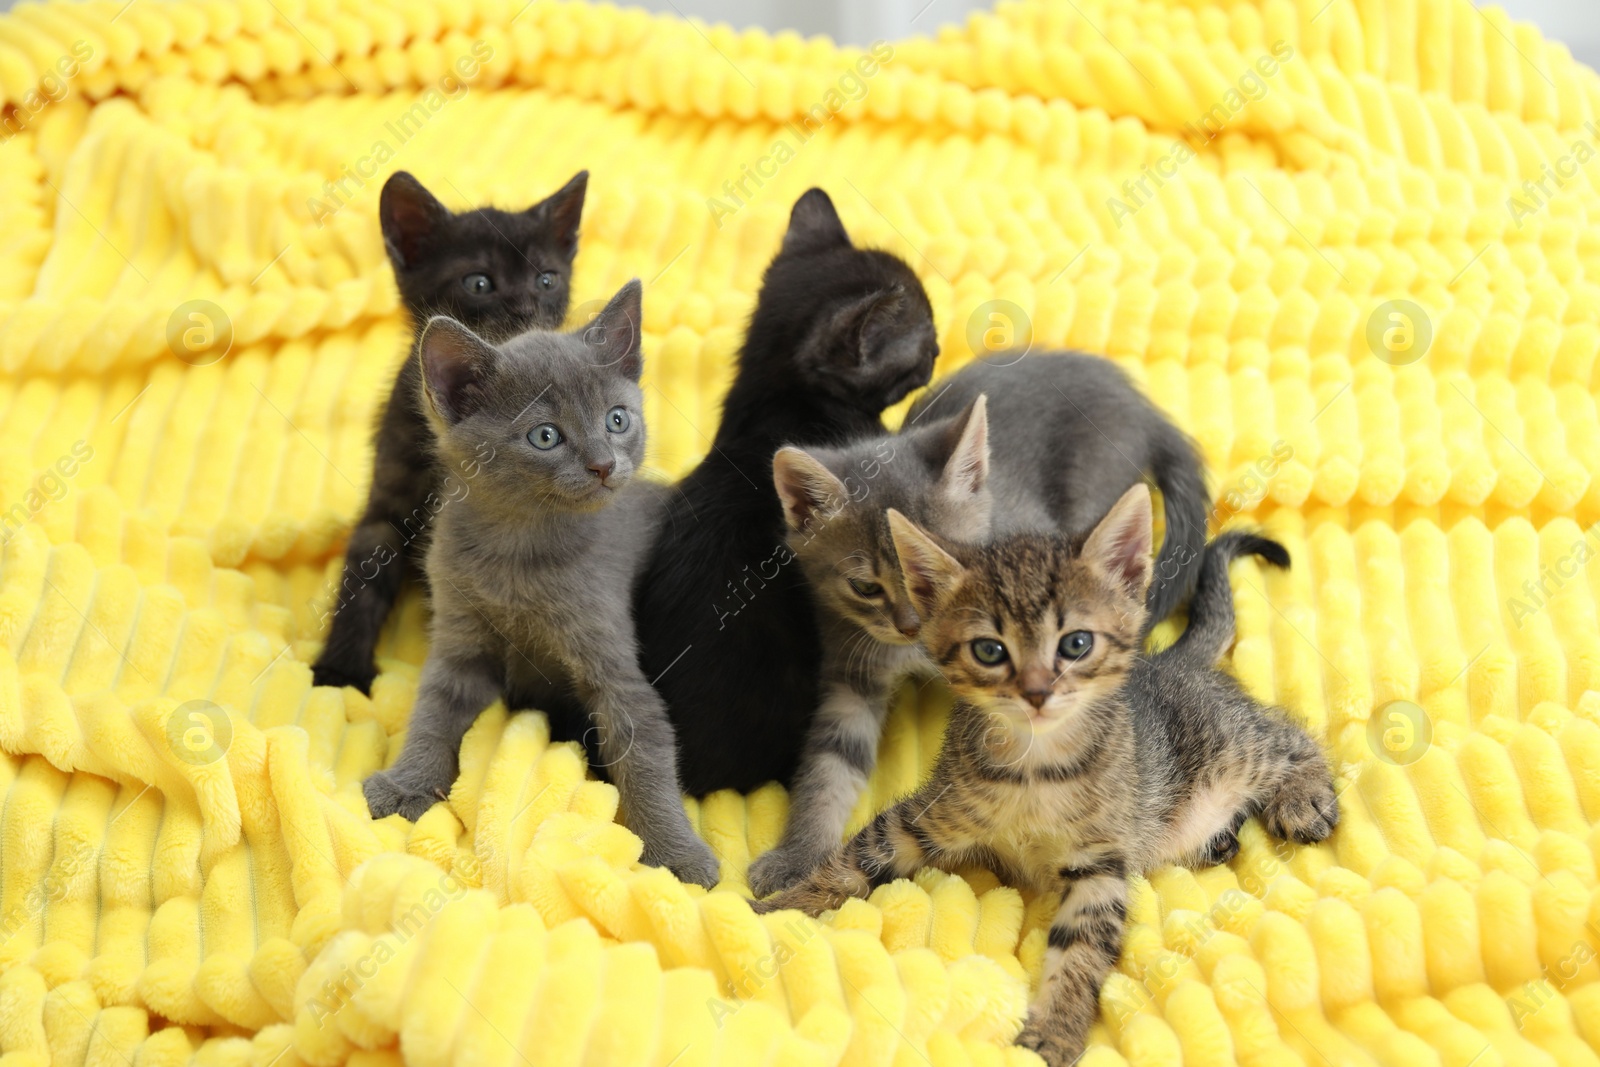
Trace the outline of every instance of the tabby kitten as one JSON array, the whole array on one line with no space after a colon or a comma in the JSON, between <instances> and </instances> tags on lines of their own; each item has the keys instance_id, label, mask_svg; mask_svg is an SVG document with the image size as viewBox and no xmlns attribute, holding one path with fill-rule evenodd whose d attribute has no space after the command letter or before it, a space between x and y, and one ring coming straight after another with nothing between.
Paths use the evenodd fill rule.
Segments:
<instances>
[{"instance_id":1,"label":"tabby kitten","mask_svg":"<svg viewBox=\"0 0 1600 1067\"><path fill-rule=\"evenodd\" d=\"M580 172L549 198L520 213L485 207L455 215L407 172L397 171L384 183L379 204L381 228L402 301L419 335L432 314L448 316L498 344L534 327L559 327L568 309L570 272L586 190L587 172ZM416 342L397 377L377 426L373 478L366 507L349 540L327 641L312 670L315 685L350 685L368 693L376 672L373 657L379 633L408 571L420 570L434 513L440 510L441 473L436 467L431 434L423 411L420 367Z\"/></svg>"},{"instance_id":2,"label":"tabby kitten","mask_svg":"<svg viewBox=\"0 0 1600 1067\"><path fill-rule=\"evenodd\" d=\"M993 462L982 449L970 456L974 478L966 484L992 514L993 537L1022 532L1086 533L1128 487L1149 474L1162 489L1167 533L1157 562L1146 623L1157 621L1194 587L1205 532L1207 499L1201 464L1193 444L1108 360L1071 353L1031 354L1001 362L978 362L935 384L911 407L906 426L926 429L932 414L983 404L993 428ZM935 482L899 486L891 499L876 492L860 501L843 491L841 479L883 445L870 441L842 451L807 453L785 448L778 456L773 472L792 530L803 531L807 520L826 524L827 533L793 546L812 584L824 635L822 699L800 759L785 833L777 848L752 864L749 884L762 895L798 881L833 850L872 767L890 693L917 662L917 613L905 591L883 511L894 506L944 537L972 544L992 536L986 525L945 525L945 514L923 516L912 501Z\"/></svg>"},{"instance_id":3,"label":"tabby kitten","mask_svg":"<svg viewBox=\"0 0 1600 1067\"><path fill-rule=\"evenodd\" d=\"M875 764L879 739L894 688L907 677L933 672L915 638L920 621L905 596L886 602L881 560L894 558L884 510L892 507L963 542L981 542L990 538L991 510L986 404L982 396L962 415L841 449L804 451L786 446L772 460L775 481L791 531L788 542L814 595L822 642L821 697L805 739L791 794L788 824L778 846L752 863L748 878L758 896L797 882L836 849L850 814Z\"/></svg>"},{"instance_id":4,"label":"tabby kitten","mask_svg":"<svg viewBox=\"0 0 1600 1067\"><path fill-rule=\"evenodd\" d=\"M1256 704L1229 676L1189 655L1140 657L1151 571L1152 522L1148 489L1142 483L1129 490L1078 547L1060 536L1020 535L980 548L944 546L896 511L888 518L909 594L924 620L920 638L957 697L934 773L916 792L878 816L806 881L756 906L760 912L792 907L816 914L927 865L989 867L1015 884L1058 895L1042 976L1018 1043L1038 1051L1052 1067L1065 1067L1082 1052L1104 977L1120 954L1130 875L1170 863L1206 861L1248 814L1261 813L1268 832L1301 843L1324 840L1337 824L1338 810L1325 759L1313 740L1279 711ZM1227 589L1226 560L1245 542L1225 539L1206 559L1212 595ZM1200 655L1219 633L1214 627L1198 634L1189 651ZM1197 604L1203 614L1213 609L1214 595Z\"/></svg>"},{"instance_id":5,"label":"tabby kitten","mask_svg":"<svg viewBox=\"0 0 1600 1067\"><path fill-rule=\"evenodd\" d=\"M689 826L678 789L673 734L662 701L641 672L631 616L632 589L660 520L665 489L633 478L645 454L640 354L641 288L636 280L622 288L593 323L572 333L527 332L496 348L450 318L430 319L419 341L424 402L441 460L467 463L486 442L496 455L478 474L482 487L440 512L426 562L432 598L430 646L403 750L394 766L367 779L363 789L374 818L397 812L414 820L448 791L456 778L461 738L483 709L500 696L510 708L538 708L551 713L554 734L571 733L572 722L589 723L588 738L620 794L625 823L644 840L643 862L667 867L682 879L710 887L717 881L718 862Z\"/></svg>"},{"instance_id":6,"label":"tabby kitten","mask_svg":"<svg viewBox=\"0 0 1600 1067\"><path fill-rule=\"evenodd\" d=\"M773 452L782 444L831 445L885 432L879 413L929 381L938 350L929 302L918 279L905 262L889 253L854 247L827 194L812 188L795 203L781 249L768 267L710 453L676 488L636 601L645 670L667 701L679 737L683 787L693 795L727 787L746 791L770 780L788 781L817 700L818 639L810 596L783 543L784 518L769 475Z\"/></svg>"}]
</instances>

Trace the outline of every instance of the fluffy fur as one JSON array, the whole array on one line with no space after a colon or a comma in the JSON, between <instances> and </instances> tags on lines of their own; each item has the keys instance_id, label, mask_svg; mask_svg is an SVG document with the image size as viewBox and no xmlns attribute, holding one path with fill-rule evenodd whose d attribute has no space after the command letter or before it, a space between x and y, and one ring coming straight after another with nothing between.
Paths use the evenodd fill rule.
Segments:
<instances>
[{"instance_id":1,"label":"fluffy fur","mask_svg":"<svg viewBox=\"0 0 1600 1067\"><path fill-rule=\"evenodd\" d=\"M1083 536L1133 483L1148 477L1162 492L1165 532L1152 579L1148 620L1152 626L1172 613L1193 591L1205 545L1209 500L1197 447L1110 360L1081 353L1028 353L1025 357L1006 352L972 363L934 385L911 407L907 421L950 415L984 395L988 399L996 456L993 474L998 534L1025 530Z\"/></svg>"},{"instance_id":2,"label":"fluffy fur","mask_svg":"<svg viewBox=\"0 0 1600 1067\"><path fill-rule=\"evenodd\" d=\"M379 213L385 244L403 304L419 332L433 315L449 316L495 344L530 329L559 327L568 309L570 273L586 189L587 172L580 172L558 192L524 212L508 212L486 207L454 215L406 171L393 174L381 191ZM453 493L443 482L451 472L439 470L423 408L418 350L415 342L397 377L377 425L373 474L367 505L349 540L327 642L312 670L316 685L350 685L368 693L376 671L373 656L379 633L407 573L421 569L434 514Z\"/></svg>"},{"instance_id":3,"label":"fluffy fur","mask_svg":"<svg viewBox=\"0 0 1600 1067\"><path fill-rule=\"evenodd\" d=\"M1197 666L1187 654L1141 658L1152 537L1149 492L1142 484L1130 489L1078 548L1066 538L1025 534L976 549L942 545L898 512L889 518L911 596L924 618L920 639L957 696L943 747L928 783L875 819L805 881L756 906L764 912L793 906L814 915L926 865L984 864L1016 884L1058 895L1042 977L1018 1042L1039 1052L1052 1067L1066 1067L1082 1052L1102 981L1120 954L1130 874L1174 862L1214 862L1245 816L1260 813L1269 832L1301 843L1323 840L1337 823L1338 809L1325 761L1314 741L1279 711L1256 704L1232 679L1211 665ZM1245 541L1222 540L1204 563L1215 579L1209 592L1225 592L1227 560ZM1228 629L1207 624L1189 650L1196 653ZM1209 595L1196 603L1203 618L1222 604Z\"/></svg>"},{"instance_id":4,"label":"fluffy fur","mask_svg":"<svg viewBox=\"0 0 1600 1067\"><path fill-rule=\"evenodd\" d=\"M981 398L957 418L908 429L901 434L835 450L781 449L773 459L774 477L791 531L788 542L816 598L823 651L820 669L821 698L807 733L792 791L788 823L778 846L756 860L749 873L751 887L761 896L799 880L837 848L850 813L873 768L890 695L900 680L932 670L916 641L920 619L902 589L893 597L888 588L901 585L884 509L895 508L933 529L966 542L988 541L991 529L986 410Z\"/></svg>"},{"instance_id":5,"label":"fluffy fur","mask_svg":"<svg viewBox=\"0 0 1600 1067\"><path fill-rule=\"evenodd\" d=\"M678 789L673 735L663 704L640 670L631 617L631 591L660 520L663 489L632 479L645 453L639 352L640 288L637 280L622 288L592 325L570 334L530 331L496 348L449 318L431 319L419 343L425 404L442 460L466 463L489 444L495 458L482 464L474 491L440 511L427 562L433 605L430 646L403 751L393 768L367 779L365 793L374 818L397 812L413 820L444 795L456 778L460 740L482 709L502 695L510 708L538 708L551 714L559 733L583 728L592 751L619 789L626 824L644 840L644 862L668 867L681 878L708 886L717 882L718 862L689 826Z\"/></svg>"},{"instance_id":6,"label":"fluffy fur","mask_svg":"<svg viewBox=\"0 0 1600 1067\"><path fill-rule=\"evenodd\" d=\"M693 795L721 788L749 790L769 780L789 781L806 725L817 705L818 639L810 595L783 542L784 520L770 477L772 454L783 443L830 445L883 433L880 412L929 380L937 350L930 303L913 271L895 255L854 247L826 193L814 188L796 202L781 250L768 267L710 454L676 488L638 595L637 616L646 672L666 699L678 734L683 785Z\"/></svg>"},{"instance_id":7,"label":"fluffy fur","mask_svg":"<svg viewBox=\"0 0 1600 1067\"><path fill-rule=\"evenodd\" d=\"M1162 488L1168 529L1150 594L1152 619L1194 587L1205 530L1207 497L1197 455L1191 442L1107 360L1075 354L1033 354L974 364L935 385L913 406L907 418L909 455L919 455L918 441L954 439L968 423L961 409L985 411L960 459L968 476L904 462L884 480L863 477L876 455L896 447L892 437L831 451L784 449L774 464L774 479L791 527L803 538L794 547L813 586L823 638L821 699L800 760L788 825L779 846L751 865L751 886L761 895L800 879L833 850L874 762L879 734L895 684L919 668L917 611L906 592L883 510L893 506L943 537L971 544L1024 531L1083 535L1129 487L1150 473ZM946 507L952 485L968 507ZM847 488L847 481L866 484L864 496ZM821 534L805 529L808 522L826 528Z\"/></svg>"}]
</instances>

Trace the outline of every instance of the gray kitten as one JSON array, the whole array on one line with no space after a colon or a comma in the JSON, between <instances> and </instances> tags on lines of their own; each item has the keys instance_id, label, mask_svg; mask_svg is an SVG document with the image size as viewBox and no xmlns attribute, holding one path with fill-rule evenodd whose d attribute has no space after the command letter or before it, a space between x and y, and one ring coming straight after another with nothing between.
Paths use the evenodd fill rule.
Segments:
<instances>
[{"instance_id":1,"label":"gray kitten","mask_svg":"<svg viewBox=\"0 0 1600 1067\"><path fill-rule=\"evenodd\" d=\"M496 459L483 466L474 492L440 511L426 566L432 595L431 643L403 751L394 766L367 779L363 789L374 818L397 812L414 820L446 794L457 776L461 738L483 709L503 695L509 707L546 709L556 724L587 719L592 747L619 789L625 823L644 840L643 862L669 868L680 878L710 887L718 880L718 862L687 822L678 788L674 736L663 703L640 670L630 594L660 521L665 489L632 479L646 451L640 380L641 287L636 279L622 288L593 323L571 334L532 331L494 347L451 318L433 317L419 340L424 408L436 434L438 455L446 465L473 459L481 442L493 445Z\"/></svg>"},{"instance_id":2,"label":"gray kitten","mask_svg":"<svg viewBox=\"0 0 1600 1067\"><path fill-rule=\"evenodd\" d=\"M1162 490L1167 530L1147 598L1149 626L1166 615L1194 588L1204 544L1208 498L1195 446L1114 365L1095 356L1057 353L978 361L936 384L911 408L903 435L830 450L781 449L774 458L774 480L792 531L791 544L814 591L823 638L822 702L810 728L795 779L788 824L777 848L753 862L749 883L758 896L780 889L806 875L834 849L873 765L890 694L905 676L932 669L918 650L918 613L907 594L884 514L891 506L938 536L970 545L1020 533L1086 534L1129 488L1149 475ZM898 446L883 475L868 476L881 452ZM939 421L930 414L957 410L966 404L967 412ZM987 442L992 434L996 444L992 465Z\"/></svg>"}]
</instances>

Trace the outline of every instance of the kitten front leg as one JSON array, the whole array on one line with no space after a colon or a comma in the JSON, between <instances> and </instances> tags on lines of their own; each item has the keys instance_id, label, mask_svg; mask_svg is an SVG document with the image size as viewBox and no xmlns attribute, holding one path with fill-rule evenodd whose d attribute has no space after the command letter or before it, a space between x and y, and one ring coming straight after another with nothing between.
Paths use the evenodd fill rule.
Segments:
<instances>
[{"instance_id":1,"label":"kitten front leg","mask_svg":"<svg viewBox=\"0 0 1600 1067\"><path fill-rule=\"evenodd\" d=\"M1083 1052L1088 1032L1098 1012L1098 992L1120 954L1128 899L1126 862L1113 854L1061 872L1066 883L1062 900L1048 932L1048 944L1040 987L1030 1007L1028 1020L1015 1043L1038 1052L1051 1067L1067 1067Z\"/></svg>"},{"instance_id":2,"label":"kitten front leg","mask_svg":"<svg viewBox=\"0 0 1600 1067\"><path fill-rule=\"evenodd\" d=\"M837 849L846 824L874 766L884 710L845 682L831 683L808 733L793 788L787 825L778 846L758 859L749 867L749 882L755 896L762 897L794 884L816 869Z\"/></svg>"},{"instance_id":3,"label":"kitten front leg","mask_svg":"<svg viewBox=\"0 0 1600 1067\"><path fill-rule=\"evenodd\" d=\"M445 799L458 773L459 748L463 737L480 713L501 694L502 670L498 660L478 652L456 656L447 649L436 649L425 662L403 749L393 768L371 775L362 786L373 818L381 818L396 812L414 822L436 802Z\"/></svg>"},{"instance_id":4,"label":"kitten front leg","mask_svg":"<svg viewBox=\"0 0 1600 1067\"><path fill-rule=\"evenodd\" d=\"M952 857L972 844L935 805L946 788L941 785L936 793L927 786L882 812L799 883L751 905L760 914L792 907L812 915L841 906L849 897L866 898L875 887L909 875L941 858Z\"/></svg>"},{"instance_id":5,"label":"kitten front leg","mask_svg":"<svg viewBox=\"0 0 1600 1067\"><path fill-rule=\"evenodd\" d=\"M707 844L693 830L684 811L677 772L675 736L662 699L641 673L631 643L621 655L586 664L578 679L578 694L597 733L601 762L619 791L624 823L644 841L643 863L670 869L679 879L711 888L720 880L720 864ZM593 661L594 648L588 650Z\"/></svg>"},{"instance_id":6,"label":"kitten front leg","mask_svg":"<svg viewBox=\"0 0 1600 1067\"><path fill-rule=\"evenodd\" d=\"M1270 729L1266 734L1277 758L1271 761L1275 774L1263 776L1260 804L1263 824L1268 832L1279 838L1301 844L1320 842L1330 836L1339 821L1339 808L1325 756L1314 740L1293 724L1269 719Z\"/></svg>"}]
</instances>

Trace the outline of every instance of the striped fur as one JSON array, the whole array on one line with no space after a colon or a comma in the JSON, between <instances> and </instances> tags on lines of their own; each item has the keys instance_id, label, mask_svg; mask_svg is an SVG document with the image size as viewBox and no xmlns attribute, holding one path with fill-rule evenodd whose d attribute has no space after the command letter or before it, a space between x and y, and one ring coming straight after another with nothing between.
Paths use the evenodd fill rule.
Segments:
<instances>
[{"instance_id":1,"label":"striped fur","mask_svg":"<svg viewBox=\"0 0 1600 1067\"><path fill-rule=\"evenodd\" d=\"M1061 1067L1078 1057L1097 1011L1098 988L1120 954L1130 874L1174 862L1203 863L1221 859L1244 817L1260 812L1270 833L1300 842L1323 840L1337 823L1337 806L1324 757L1311 738L1275 709L1262 708L1211 662L1196 665L1190 653L1232 630L1232 605L1198 597L1191 625L1200 627L1179 655L1139 655L1150 569L1150 508L1148 491L1138 485L1115 506L1079 549L1060 538L1024 535L981 548L942 546L898 513L891 515L899 558L923 622L921 642L958 697L931 779L876 818L803 882L757 905L762 911L793 907L816 914L925 866L985 865L1015 884L1058 895L1042 978L1019 1042ZM1227 561L1236 550L1262 551L1255 542L1226 538L1203 563L1225 591ZM1061 653L1063 636L1091 632L1092 648L1074 660ZM976 644L1003 642L1008 656L999 664L980 659Z\"/></svg>"}]
</instances>

